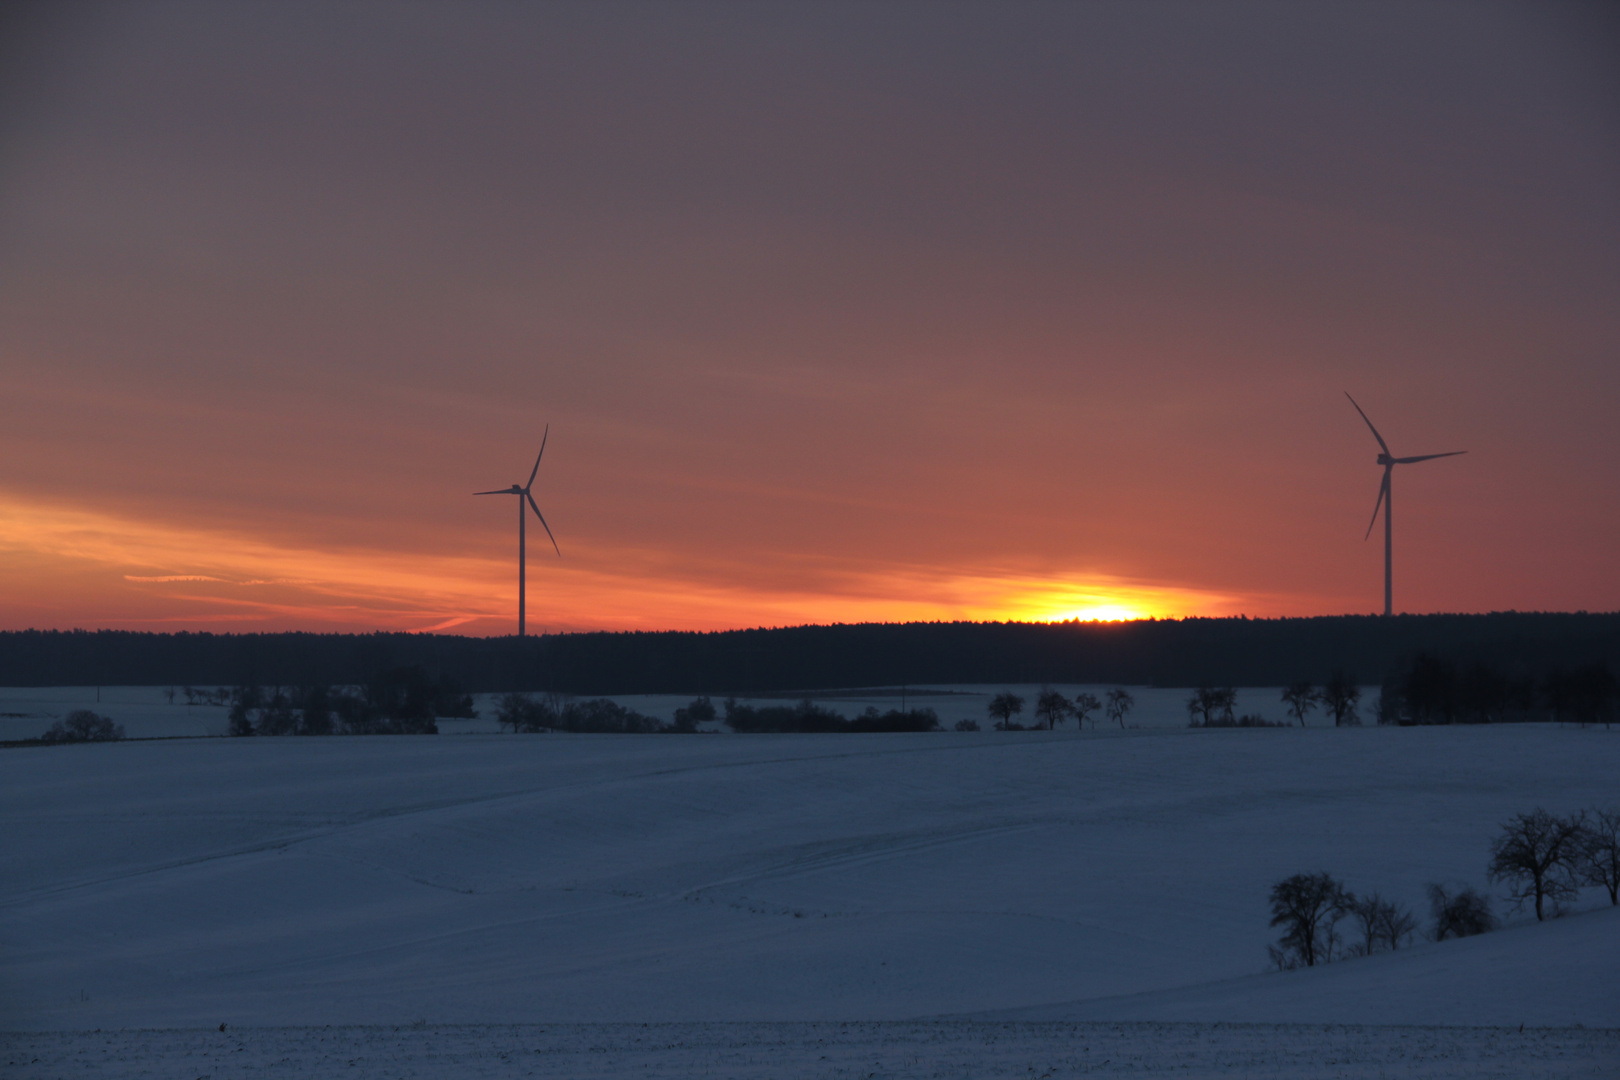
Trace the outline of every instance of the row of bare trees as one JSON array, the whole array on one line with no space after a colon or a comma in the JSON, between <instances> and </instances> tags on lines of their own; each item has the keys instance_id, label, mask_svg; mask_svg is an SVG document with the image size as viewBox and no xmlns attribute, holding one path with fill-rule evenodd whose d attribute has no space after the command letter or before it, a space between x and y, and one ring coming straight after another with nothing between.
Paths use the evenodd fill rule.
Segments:
<instances>
[{"instance_id":1,"label":"row of bare trees","mask_svg":"<svg viewBox=\"0 0 1620 1080\"><path fill-rule=\"evenodd\" d=\"M1620 809L1584 810L1562 818L1539 808L1510 819L1492 845L1487 874L1491 882L1505 884L1515 910L1532 904L1538 921L1559 913L1561 905L1576 898L1584 885L1604 888L1612 905L1620 906ZM1270 926L1282 929L1282 936L1268 950L1272 963L1279 969L1306 967L1402 947L1417 935L1417 920L1409 910L1374 893L1360 897L1326 872L1294 875L1272 886ZM1486 932L1497 925L1487 898L1471 887L1452 888L1432 882L1427 889L1433 923L1427 934L1434 942Z\"/></svg>"},{"instance_id":2,"label":"row of bare trees","mask_svg":"<svg viewBox=\"0 0 1620 1080\"><path fill-rule=\"evenodd\" d=\"M1100 712L1124 729L1126 717L1135 706L1134 697L1123 688L1114 688L1107 693L1105 701L1088 692L1080 692L1072 699L1050 687L1043 687L1037 697L1034 708L1037 729L1055 730L1056 726L1071 717L1076 718L1078 727L1083 728L1090 717ZM994 696L987 706L988 713L995 721L995 730L1030 730L1013 719L1022 713L1026 701L1023 697L1008 691ZM977 725L970 722L958 723L957 730L977 730Z\"/></svg>"}]
</instances>

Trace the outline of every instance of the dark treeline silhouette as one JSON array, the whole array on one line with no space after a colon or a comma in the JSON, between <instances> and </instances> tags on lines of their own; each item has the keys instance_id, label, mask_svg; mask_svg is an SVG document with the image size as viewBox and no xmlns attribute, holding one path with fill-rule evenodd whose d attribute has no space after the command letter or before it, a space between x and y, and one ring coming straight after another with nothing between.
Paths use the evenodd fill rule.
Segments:
<instances>
[{"instance_id":1,"label":"dark treeline silhouette","mask_svg":"<svg viewBox=\"0 0 1620 1080\"><path fill-rule=\"evenodd\" d=\"M1620 671L1620 614L1503 613L1486 615L1150 620L1127 623L934 623L838 625L714 632L590 633L494 638L415 634L164 634L118 631L17 631L0 633L0 685L362 685L377 671L418 665L471 691L555 691L575 694L777 692L908 683L1100 683L1169 686L1281 686L1304 680L1322 684L1342 670L1376 683L1425 652L1461 666L1483 664L1513 678L1601 663Z\"/></svg>"},{"instance_id":2,"label":"dark treeline silhouette","mask_svg":"<svg viewBox=\"0 0 1620 1080\"><path fill-rule=\"evenodd\" d=\"M453 680L434 680L420 664L377 672L360 685L309 684L298 686L246 684L229 690L231 736L325 735L334 734L437 734L436 717L477 717L472 700ZM190 686L188 696L215 702L217 695L199 694Z\"/></svg>"},{"instance_id":3,"label":"dark treeline silhouette","mask_svg":"<svg viewBox=\"0 0 1620 1080\"><path fill-rule=\"evenodd\" d=\"M1426 652L1418 654L1410 663L1385 678L1378 707L1378 722L1417 725L1549 720L1562 722L1611 725L1620 719L1620 682L1607 662L1598 661L1572 666L1557 662L1538 668L1521 660L1496 662L1477 659L1461 662Z\"/></svg>"}]
</instances>

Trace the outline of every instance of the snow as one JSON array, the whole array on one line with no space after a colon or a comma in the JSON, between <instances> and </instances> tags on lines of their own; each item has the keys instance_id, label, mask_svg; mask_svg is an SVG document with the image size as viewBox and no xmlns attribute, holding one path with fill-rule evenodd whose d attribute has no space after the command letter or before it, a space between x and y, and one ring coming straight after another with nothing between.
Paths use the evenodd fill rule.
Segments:
<instances>
[{"instance_id":1,"label":"snow","mask_svg":"<svg viewBox=\"0 0 1620 1080\"><path fill-rule=\"evenodd\" d=\"M1232 1075L1596 1075L1594 1061L1612 1069L1620 1020L1620 914L1591 889L1568 917L1541 925L1518 913L1501 932L1298 972L1265 973L1269 885L1290 873L1322 869L1419 910L1426 881L1484 884L1488 844L1502 819L1538 805L1557 812L1616 802L1620 733L1542 725L1442 728L1073 730L848 736L521 736L199 739L11 749L0 754L0 1024L38 1075L132 1075L117 1056L160 1063L211 1046L223 1022L253 1061L306 1061L289 1075L320 1075L322 1056L395 1054L427 1076L433 1047L456 1045L459 1075L502 1075L490 1046L530 1055L536 1075L579 1075L577 1044L606 1040L623 1072L664 1061L670 1075L799 1075L768 1061L857 1020L819 1075L866 1075L873 1053L893 1058L886 1075L971 1075L1087 1061L1072 1044L1114 1039L1172 1069L1176 1045L1208 1045ZM1356 1025L1520 1025L1528 1042L1492 1033L1498 1056L1472 1059L1478 1039ZM1314 1073L1288 1063L1317 1060L1336 1039L1370 1072ZM683 1052L637 1049L631 1024L664 1023ZM1437 1039L1424 1073L1390 1047ZM541 1037L577 1049L536 1055L526 1044ZM1554 1045L1565 1057L1528 1068ZM1222 1023L1314 1026L1231 1029Z\"/></svg>"},{"instance_id":2,"label":"snow","mask_svg":"<svg viewBox=\"0 0 1620 1080\"><path fill-rule=\"evenodd\" d=\"M1173 1076L1180 1080L1243 1077L1309 1080L1397 1076L1430 1080L1608 1080L1620 1055L1620 1033L1611 1030L1245 1025L946 1022L856 1022L405 1026L25 1033L0 1044L6 1076L130 1080L236 1076L442 1078L554 1077L729 1078L736 1080L795 1080L799 1078L923 1078Z\"/></svg>"}]
</instances>

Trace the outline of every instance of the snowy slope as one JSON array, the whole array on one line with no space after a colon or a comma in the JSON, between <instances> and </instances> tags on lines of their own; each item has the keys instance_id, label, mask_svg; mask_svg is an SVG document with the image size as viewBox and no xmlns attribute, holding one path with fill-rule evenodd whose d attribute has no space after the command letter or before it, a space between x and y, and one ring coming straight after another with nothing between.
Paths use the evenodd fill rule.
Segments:
<instances>
[{"instance_id":1,"label":"snowy slope","mask_svg":"<svg viewBox=\"0 0 1620 1080\"><path fill-rule=\"evenodd\" d=\"M1492 728L996 733L872 736L498 736L213 740L23 749L0 752L0 1027L24 1028L331 1023L887 1019L1047 1007L1048 1015L1098 1018L1389 1021L1401 992L1429 1001L1422 1023L1620 1024L1620 991L1608 967L1578 962L1580 953L1615 956L1615 919L1609 911L1303 974L1264 975L1268 885L1291 872L1323 869L1416 906L1427 880L1482 881L1488 841L1506 815L1540 804L1557 811L1617 799L1620 735L1541 725ZM1571 973L1539 983L1535 1011L1497 1007L1505 989L1483 976L1502 963L1526 965L1544 949Z\"/></svg>"}]
</instances>

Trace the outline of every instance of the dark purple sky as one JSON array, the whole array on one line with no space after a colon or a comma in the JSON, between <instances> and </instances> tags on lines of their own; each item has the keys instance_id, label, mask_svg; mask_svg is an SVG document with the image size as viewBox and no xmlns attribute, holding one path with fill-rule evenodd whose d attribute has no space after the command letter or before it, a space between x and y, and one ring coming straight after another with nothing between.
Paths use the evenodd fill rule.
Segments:
<instances>
[{"instance_id":1,"label":"dark purple sky","mask_svg":"<svg viewBox=\"0 0 1620 1080\"><path fill-rule=\"evenodd\" d=\"M1399 454L1470 451L1397 474L1396 607L1407 611L1620 608L1620 20L1608 6L1551 4L126 4L7 7L0 67L0 618L6 625L509 629L514 605L513 507L468 493L523 480L548 421L552 442L535 488L566 558L531 549L531 618L538 627L710 627L856 619L1374 611L1381 603L1382 545L1362 539L1377 488L1376 446L1342 394L1354 393Z\"/></svg>"}]
</instances>

